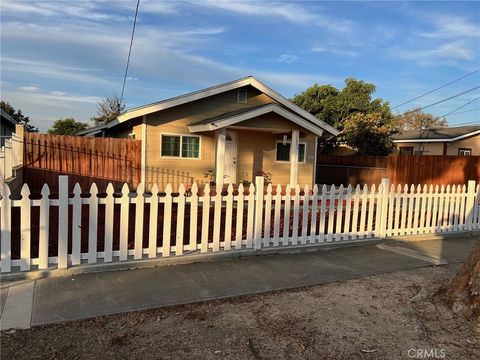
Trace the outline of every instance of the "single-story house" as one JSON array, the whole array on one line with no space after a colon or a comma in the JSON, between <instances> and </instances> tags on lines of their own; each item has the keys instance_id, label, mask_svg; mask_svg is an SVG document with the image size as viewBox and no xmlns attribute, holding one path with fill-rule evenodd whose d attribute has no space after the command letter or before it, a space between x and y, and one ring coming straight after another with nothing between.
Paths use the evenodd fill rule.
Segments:
<instances>
[{"instance_id":1,"label":"single-story house","mask_svg":"<svg viewBox=\"0 0 480 360\"><path fill-rule=\"evenodd\" d=\"M0 109L0 146L4 146L5 142L5 139L12 137L12 133L15 133L15 128L17 124L17 122L15 119L2 109Z\"/></svg>"},{"instance_id":2,"label":"single-story house","mask_svg":"<svg viewBox=\"0 0 480 360\"><path fill-rule=\"evenodd\" d=\"M156 182L160 188L171 182L176 187L180 183L204 183L212 180L217 184L251 182L261 171L272 174L272 184L289 184L314 185L317 139L321 137L330 137L338 135L338 130L320 120L291 102L286 98L253 77L248 77L128 110L109 123L82 131L77 135L90 136L110 136L142 140L142 181L149 187Z\"/></svg>"},{"instance_id":3,"label":"single-story house","mask_svg":"<svg viewBox=\"0 0 480 360\"><path fill-rule=\"evenodd\" d=\"M403 131L392 136L393 141L400 155L449 155L480 156L480 126L460 126L458 127L452 127L432 129L411 130Z\"/></svg>"}]
</instances>

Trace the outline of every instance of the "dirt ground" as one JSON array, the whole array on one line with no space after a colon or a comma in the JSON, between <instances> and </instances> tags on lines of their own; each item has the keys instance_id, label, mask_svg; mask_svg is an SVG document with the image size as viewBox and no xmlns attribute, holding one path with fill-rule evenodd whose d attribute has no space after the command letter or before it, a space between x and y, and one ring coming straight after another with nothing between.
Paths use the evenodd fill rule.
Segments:
<instances>
[{"instance_id":1,"label":"dirt ground","mask_svg":"<svg viewBox=\"0 0 480 360\"><path fill-rule=\"evenodd\" d=\"M277 359L394 359L425 358L425 354L447 359L480 359L480 327L464 313L452 311L431 296L445 280L454 276L459 266L449 266L411 270L300 289L153 310L22 330L1 332L1 359Z\"/></svg>"}]
</instances>

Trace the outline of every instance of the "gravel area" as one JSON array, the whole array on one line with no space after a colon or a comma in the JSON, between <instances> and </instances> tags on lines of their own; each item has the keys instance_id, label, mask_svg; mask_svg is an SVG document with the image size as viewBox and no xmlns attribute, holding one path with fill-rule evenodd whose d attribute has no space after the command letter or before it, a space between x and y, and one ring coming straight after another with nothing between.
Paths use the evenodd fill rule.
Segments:
<instances>
[{"instance_id":1,"label":"gravel area","mask_svg":"<svg viewBox=\"0 0 480 360\"><path fill-rule=\"evenodd\" d=\"M6 359L277 359L399 359L420 358L418 351L428 351L422 355L435 353L437 358L454 359L480 359L480 326L466 314L452 311L432 295L445 280L453 277L460 266L449 265L404 271L312 287L173 307L98 318L90 320L38 327L27 330L12 330L1 333L1 358Z\"/></svg>"}]
</instances>

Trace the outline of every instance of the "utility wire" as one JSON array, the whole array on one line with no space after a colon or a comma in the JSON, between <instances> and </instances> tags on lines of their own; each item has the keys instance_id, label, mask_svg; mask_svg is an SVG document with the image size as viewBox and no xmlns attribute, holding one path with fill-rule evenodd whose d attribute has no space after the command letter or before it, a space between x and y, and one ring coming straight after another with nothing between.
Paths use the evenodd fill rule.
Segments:
<instances>
[{"instance_id":1,"label":"utility wire","mask_svg":"<svg viewBox=\"0 0 480 360\"><path fill-rule=\"evenodd\" d=\"M393 107L390 109L394 109L401 106L423 97L443 88L463 79L472 75L476 73L480 72L480 69L478 69L474 71L461 77L443 85L425 93L418 96Z\"/></svg>"},{"instance_id":2,"label":"utility wire","mask_svg":"<svg viewBox=\"0 0 480 360\"><path fill-rule=\"evenodd\" d=\"M468 110L452 113L451 112L450 116L455 115L466 113L467 113L475 111L480 111L480 108L475 108L473 109Z\"/></svg>"},{"instance_id":3,"label":"utility wire","mask_svg":"<svg viewBox=\"0 0 480 360\"><path fill-rule=\"evenodd\" d=\"M472 88L444 99L440 100L436 102L419 108L412 110L406 112L395 116L392 118L397 118L402 116L405 115L419 111L432 106L437 105L444 102L455 98L465 94L471 92L480 88L480 86L477 86Z\"/></svg>"},{"instance_id":4,"label":"utility wire","mask_svg":"<svg viewBox=\"0 0 480 360\"><path fill-rule=\"evenodd\" d=\"M480 124L480 121L471 121L473 122L468 122L456 124L454 124L458 126L469 125L473 125L471 124L475 125Z\"/></svg>"},{"instance_id":5,"label":"utility wire","mask_svg":"<svg viewBox=\"0 0 480 360\"><path fill-rule=\"evenodd\" d=\"M123 83L120 100L120 104L122 104L126 82L129 65L132 47L133 43L137 17L140 0L137 0L136 8L135 13L134 20L131 37L129 49L126 66L123 82Z\"/></svg>"},{"instance_id":6,"label":"utility wire","mask_svg":"<svg viewBox=\"0 0 480 360\"><path fill-rule=\"evenodd\" d=\"M451 111L444 115L440 116L440 118L445 117L452 114L453 113L457 112L456 111L461 109L479 99L480 99L480 95L479 97L475 98L472 100L457 108Z\"/></svg>"}]
</instances>

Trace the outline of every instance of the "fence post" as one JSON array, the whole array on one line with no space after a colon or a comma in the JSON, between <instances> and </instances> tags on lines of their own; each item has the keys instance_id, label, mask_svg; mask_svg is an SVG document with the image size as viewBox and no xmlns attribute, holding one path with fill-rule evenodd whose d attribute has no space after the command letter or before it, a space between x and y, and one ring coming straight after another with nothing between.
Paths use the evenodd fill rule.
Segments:
<instances>
[{"instance_id":1,"label":"fence post","mask_svg":"<svg viewBox=\"0 0 480 360\"><path fill-rule=\"evenodd\" d=\"M68 200L69 196L68 183L68 176L60 175L58 179L58 237L58 268L60 269L67 268L68 256Z\"/></svg>"},{"instance_id":2,"label":"fence post","mask_svg":"<svg viewBox=\"0 0 480 360\"><path fill-rule=\"evenodd\" d=\"M4 180L6 180L12 177L13 173L12 169L13 165L12 160L13 160L12 151L12 140L8 138L5 142L4 151L4 167L5 165L4 172Z\"/></svg>"},{"instance_id":3,"label":"fence post","mask_svg":"<svg viewBox=\"0 0 480 360\"><path fill-rule=\"evenodd\" d=\"M381 185L382 185L381 200L379 203L380 207L381 208L376 211L380 211L380 215L379 228L377 232L377 236L384 238L386 235L387 216L388 212L389 190L389 178L382 178Z\"/></svg>"},{"instance_id":4,"label":"fence post","mask_svg":"<svg viewBox=\"0 0 480 360\"><path fill-rule=\"evenodd\" d=\"M474 204L476 193L476 182L473 180L469 180L468 183L467 191L466 206L465 210L466 218L467 229L470 231L473 230L473 220Z\"/></svg>"},{"instance_id":5,"label":"fence post","mask_svg":"<svg viewBox=\"0 0 480 360\"><path fill-rule=\"evenodd\" d=\"M262 231L263 210L264 192L264 177L260 176L256 176L255 181L255 207L254 212L255 210L254 221L254 249L257 250L261 249Z\"/></svg>"},{"instance_id":6,"label":"fence post","mask_svg":"<svg viewBox=\"0 0 480 360\"><path fill-rule=\"evenodd\" d=\"M10 191L8 186L6 183L2 183L0 188L2 199L0 202L1 206L1 219L0 223L1 243L1 271L2 273L11 271L11 206Z\"/></svg>"}]
</instances>

